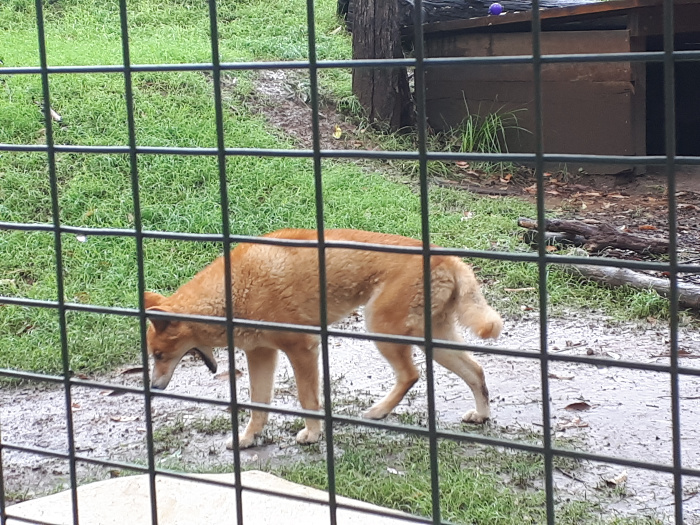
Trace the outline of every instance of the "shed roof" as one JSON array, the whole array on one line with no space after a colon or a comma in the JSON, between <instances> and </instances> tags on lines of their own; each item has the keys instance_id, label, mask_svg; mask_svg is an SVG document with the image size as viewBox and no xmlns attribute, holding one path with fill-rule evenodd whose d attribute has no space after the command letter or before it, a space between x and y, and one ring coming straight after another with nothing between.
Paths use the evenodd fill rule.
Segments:
<instances>
[{"instance_id":1,"label":"shed roof","mask_svg":"<svg viewBox=\"0 0 700 525\"><path fill-rule=\"evenodd\" d=\"M595 28L617 28L615 19L623 17L633 11L648 8L662 8L664 0L613 0L556 8L540 9L540 16L542 27L545 31L549 27L578 23L584 23ZM429 38L437 33L452 32L492 32L523 30L530 27L532 20L532 10L511 12L507 11L499 16L486 16L457 20L451 20L424 24L424 35ZM674 0L674 6L700 5L700 0ZM700 30L700 19L697 23Z\"/></svg>"}]
</instances>

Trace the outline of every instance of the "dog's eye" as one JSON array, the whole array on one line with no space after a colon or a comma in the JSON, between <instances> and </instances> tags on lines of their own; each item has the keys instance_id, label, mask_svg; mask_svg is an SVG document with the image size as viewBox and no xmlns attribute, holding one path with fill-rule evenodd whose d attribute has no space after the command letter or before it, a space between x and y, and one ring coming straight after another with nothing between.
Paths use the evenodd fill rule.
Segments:
<instances>
[{"instance_id":1,"label":"dog's eye","mask_svg":"<svg viewBox=\"0 0 700 525\"><path fill-rule=\"evenodd\" d=\"M158 352L153 354L155 360L160 361L158 360L162 360L163 356L162 353Z\"/></svg>"}]
</instances>

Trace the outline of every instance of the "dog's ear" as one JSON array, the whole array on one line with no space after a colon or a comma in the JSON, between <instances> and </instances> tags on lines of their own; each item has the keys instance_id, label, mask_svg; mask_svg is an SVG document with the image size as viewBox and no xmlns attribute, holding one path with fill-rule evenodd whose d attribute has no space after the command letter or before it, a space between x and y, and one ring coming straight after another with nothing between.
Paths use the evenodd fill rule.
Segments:
<instances>
[{"instance_id":1,"label":"dog's ear","mask_svg":"<svg viewBox=\"0 0 700 525\"><path fill-rule=\"evenodd\" d=\"M167 312L166 308L158 307L151 307L146 310L146 314L149 320L157 333L160 333L168 327L172 321L167 319L155 318L148 316L148 312Z\"/></svg>"},{"instance_id":2,"label":"dog's ear","mask_svg":"<svg viewBox=\"0 0 700 525\"><path fill-rule=\"evenodd\" d=\"M145 308L148 309L158 306L162 303L165 297L160 294L152 292L146 291L144 294L144 300Z\"/></svg>"},{"instance_id":3,"label":"dog's ear","mask_svg":"<svg viewBox=\"0 0 700 525\"><path fill-rule=\"evenodd\" d=\"M150 311L157 311L166 312L167 310L161 306L165 298L165 297L160 294L146 291L144 294L144 305L146 309L146 314ZM171 321L164 319L160 319L148 318L156 331L159 332L165 330Z\"/></svg>"}]
</instances>

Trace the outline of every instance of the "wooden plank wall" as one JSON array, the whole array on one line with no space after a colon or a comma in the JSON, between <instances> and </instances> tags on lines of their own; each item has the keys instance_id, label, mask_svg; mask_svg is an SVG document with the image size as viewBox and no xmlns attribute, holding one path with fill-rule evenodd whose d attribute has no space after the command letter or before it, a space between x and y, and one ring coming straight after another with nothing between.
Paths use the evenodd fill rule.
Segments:
<instances>
[{"instance_id":1,"label":"wooden plank wall","mask_svg":"<svg viewBox=\"0 0 700 525\"><path fill-rule=\"evenodd\" d=\"M626 62L591 62L574 64L545 64L542 69L544 147L547 153L612 154L644 154L646 127L644 108L644 70ZM499 111L504 112L516 111L520 127L534 131L534 104L533 68L531 64L502 64L434 67L427 70L427 110L430 127L442 130L458 125L469 112L483 114ZM531 33L469 34L433 34L426 43L427 57L507 56L531 54ZM608 31L558 31L541 33L542 54L566 54L628 52L632 49L628 30ZM534 141L532 133L510 130L507 139L509 152L534 152Z\"/></svg>"}]
</instances>

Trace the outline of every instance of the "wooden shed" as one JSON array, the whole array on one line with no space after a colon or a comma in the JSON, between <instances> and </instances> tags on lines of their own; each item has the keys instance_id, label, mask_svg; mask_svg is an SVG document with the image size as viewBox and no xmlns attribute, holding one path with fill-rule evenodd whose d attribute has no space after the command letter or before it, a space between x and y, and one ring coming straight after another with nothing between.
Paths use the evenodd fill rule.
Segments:
<instances>
[{"instance_id":1,"label":"wooden shed","mask_svg":"<svg viewBox=\"0 0 700 525\"><path fill-rule=\"evenodd\" d=\"M663 66L659 63L631 62L590 62L542 65L542 79L544 148L547 153L637 155L664 153L664 121ZM573 54L663 51L663 15L662 0L622 0L545 10L541 12L541 46L543 54ZM527 130L534 130L534 92L532 64L466 65L429 68L426 74L428 120L433 129L441 130L458 125L468 114L517 111L519 126ZM426 57L462 57L528 55L532 53L531 11L425 24ZM684 61L676 63L677 154L700 155L700 61ZM700 50L700 0L675 0L675 50ZM532 133L512 129L508 132L507 145L509 152L534 152L534 141Z\"/></svg>"}]
</instances>

